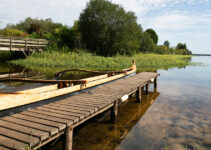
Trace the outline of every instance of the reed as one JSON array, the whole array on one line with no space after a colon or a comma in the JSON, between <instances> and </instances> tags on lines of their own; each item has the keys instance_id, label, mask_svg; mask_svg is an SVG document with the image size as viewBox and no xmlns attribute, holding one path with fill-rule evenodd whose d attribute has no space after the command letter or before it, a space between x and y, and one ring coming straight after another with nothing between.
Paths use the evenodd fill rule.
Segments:
<instances>
[{"instance_id":1,"label":"reed","mask_svg":"<svg viewBox=\"0 0 211 150\"><path fill-rule=\"evenodd\" d=\"M155 71L158 69L168 69L173 67L177 67L181 68L186 66L189 65L196 65L190 62L191 58L191 56L178 55L168 55L148 54L144 54L140 53L130 57L128 56L117 55L113 57L108 57L98 56L85 51L75 52L63 52L49 51L47 52L37 53L25 59L14 60L9 63L23 66L34 69L39 68L58 68L55 70L60 70L68 68L78 68L98 70L120 70L131 66L132 60L135 60L136 62L137 67L138 71Z\"/></svg>"}]
</instances>

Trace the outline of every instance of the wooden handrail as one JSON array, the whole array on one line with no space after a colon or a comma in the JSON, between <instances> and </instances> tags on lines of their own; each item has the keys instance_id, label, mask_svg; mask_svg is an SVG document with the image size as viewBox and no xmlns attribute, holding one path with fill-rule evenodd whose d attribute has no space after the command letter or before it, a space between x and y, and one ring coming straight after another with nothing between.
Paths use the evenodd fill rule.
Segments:
<instances>
[{"instance_id":1,"label":"wooden handrail","mask_svg":"<svg viewBox=\"0 0 211 150\"><path fill-rule=\"evenodd\" d=\"M49 42L47 40L43 39L39 39L25 38L15 37L9 36L11 37L5 36L1 36L0 34L0 50L4 50L17 51L30 51L30 49L36 48L38 50L42 49L47 46Z\"/></svg>"}]
</instances>

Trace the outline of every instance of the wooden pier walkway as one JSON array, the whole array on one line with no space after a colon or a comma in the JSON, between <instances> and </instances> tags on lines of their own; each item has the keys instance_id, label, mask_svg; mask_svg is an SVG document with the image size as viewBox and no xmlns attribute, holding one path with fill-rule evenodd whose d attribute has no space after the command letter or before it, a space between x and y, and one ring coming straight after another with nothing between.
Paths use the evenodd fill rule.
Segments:
<instances>
[{"instance_id":1,"label":"wooden pier walkway","mask_svg":"<svg viewBox=\"0 0 211 150\"><path fill-rule=\"evenodd\" d=\"M77 126L91 118L111 108L111 121L115 122L117 117L118 111L118 107L121 103L125 102L130 94L136 93L137 101L140 102L141 100L141 94L145 86L147 94L149 87L149 83L154 79L154 86L157 87L157 79L158 73L151 73L143 72L131 77L115 81L105 85L98 87L87 92L60 100L41 106L25 111L0 118L0 150L15 149L21 150L30 149L36 149L57 138L62 134L66 133L66 150L72 150L72 143L73 129Z\"/></svg>"},{"instance_id":2,"label":"wooden pier walkway","mask_svg":"<svg viewBox=\"0 0 211 150\"><path fill-rule=\"evenodd\" d=\"M17 37L8 36L4 36L0 35L0 51L5 51L16 52L21 51L26 56L28 56L32 54L36 51L38 52L43 50L48 44L48 41L44 39L25 38Z\"/></svg>"}]
</instances>

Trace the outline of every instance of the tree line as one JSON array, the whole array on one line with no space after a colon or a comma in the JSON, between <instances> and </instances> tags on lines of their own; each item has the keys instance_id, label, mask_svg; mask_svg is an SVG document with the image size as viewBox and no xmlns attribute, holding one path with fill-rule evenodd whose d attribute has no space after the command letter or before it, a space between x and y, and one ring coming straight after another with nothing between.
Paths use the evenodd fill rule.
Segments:
<instances>
[{"instance_id":1,"label":"tree line","mask_svg":"<svg viewBox=\"0 0 211 150\"><path fill-rule=\"evenodd\" d=\"M45 38L53 42L54 45L60 48L63 47L68 47L70 50L75 48L82 49L86 49L93 53L104 56L111 56L119 54L122 55L132 55L139 52L146 53L173 54L178 54L187 55L192 53L188 50L186 44L180 43L175 47L170 47L169 41L165 41L163 45L157 45L159 38L156 32L152 29L143 30L140 24L137 23L137 18L133 11L125 11L123 7L117 4L113 4L113 3L107 0L90 0L87 4L85 9L81 13L79 19L75 21L73 26L69 27L62 24L53 22L52 19L34 19L29 17L22 21L16 24L8 24L4 29L0 30L0 34L4 35L17 36L37 38Z\"/></svg>"}]
</instances>

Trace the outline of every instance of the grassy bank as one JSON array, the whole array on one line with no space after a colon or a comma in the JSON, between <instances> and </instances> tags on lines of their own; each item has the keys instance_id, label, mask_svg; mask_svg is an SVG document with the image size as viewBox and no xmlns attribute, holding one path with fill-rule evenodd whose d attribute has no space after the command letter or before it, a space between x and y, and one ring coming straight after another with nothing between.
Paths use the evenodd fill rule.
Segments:
<instances>
[{"instance_id":1,"label":"grassy bank","mask_svg":"<svg viewBox=\"0 0 211 150\"><path fill-rule=\"evenodd\" d=\"M80 52L78 53L74 52L70 53L64 52L63 53L59 52L51 51L53 52L47 52L37 53L32 56L28 57L27 59L23 59L11 61L11 63L24 66L32 69L45 68L58 68L55 70L60 70L66 68L80 68L98 70L118 70L129 67L131 64L133 59L134 61L135 59L138 70L139 71L154 71L158 69L166 69L174 67L184 67L191 64L190 63L191 56L173 55L169 55L147 54L137 54L133 57L123 56L108 57L96 56L90 53L86 52Z\"/></svg>"},{"instance_id":2,"label":"grassy bank","mask_svg":"<svg viewBox=\"0 0 211 150\"><path fill-rule=\"evenodd\" d=\"M0 51L0 62L3 62L8 61L14 59L14 58L11 52L7 51Z\"/></svg>"}]
</instances>

